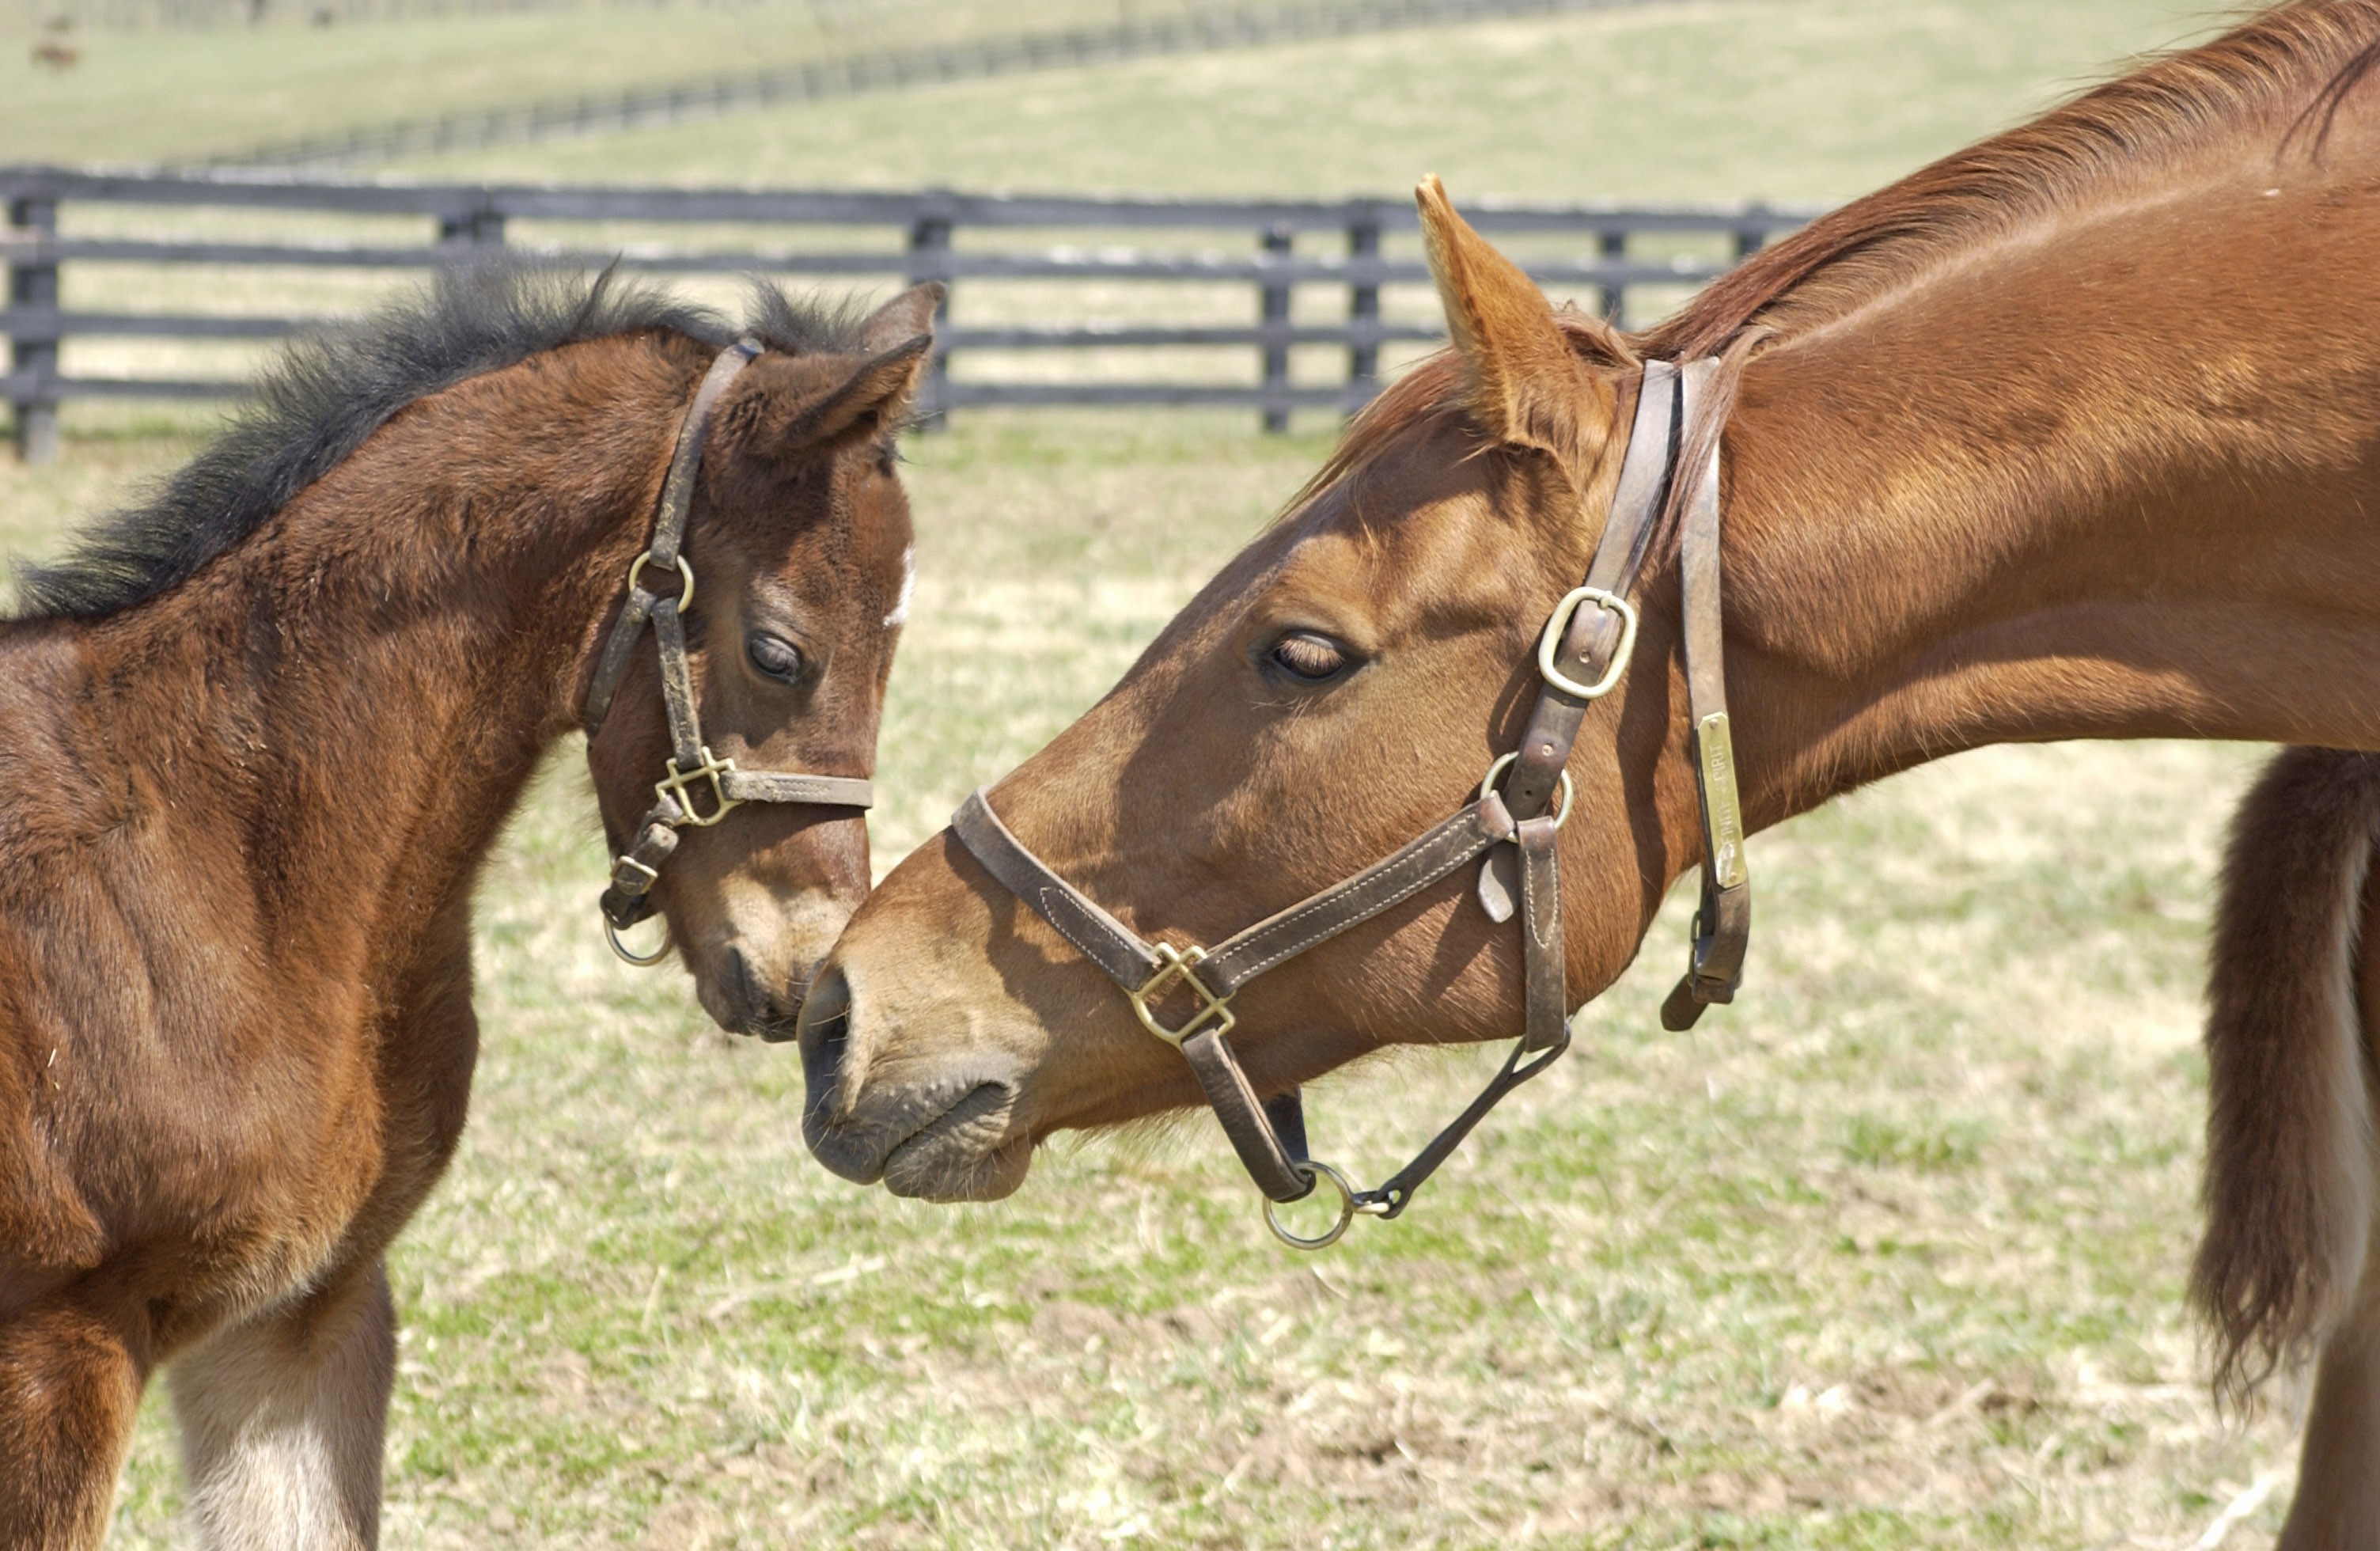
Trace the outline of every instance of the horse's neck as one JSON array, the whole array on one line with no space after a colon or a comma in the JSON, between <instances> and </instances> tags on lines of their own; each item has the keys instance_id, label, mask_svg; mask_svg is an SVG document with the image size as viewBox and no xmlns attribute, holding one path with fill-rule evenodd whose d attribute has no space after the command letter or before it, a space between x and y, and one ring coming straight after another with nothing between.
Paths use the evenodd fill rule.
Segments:
<instances>
[{"instance_id":1,"label":"horse's neck","mask_svg":"<svg viewBox=\"0 0 2380 1551\"><path fill-rule=\"evenodd\" d=\"M569 724L575 672L643 533L685 383L665 363L635 363L607 395L530 367L474 380L414 406L253 535L183 586L125 615L83 628L79 643L85 730L106 741L134 792L152 794L141 819L161 853L191 844L194 826L210 855L237 836L262 923L367 922L399 936L430 928L429 915L453 909L547 749Z\"/></svg>"},{"instance_id":2,"label":"horse's neck","mask_svg":"<svg viewBox=\"0 0 2380 1551\"><path fill-rule=\"evenodd\" d=\"M2056 231L2012 235L1755 362L1731 430L1725 555L1730 676L1751 818L1762 824L1908 765L1987 742L2166 735L2294 741L2380 749L2380 526L2367 517L2380 489L2380 291L2369 257L2380 248L2380 200L2289 182L2267 166L2225 176L2168 204L2138 203Z\"/></svg>"}]
</instances>

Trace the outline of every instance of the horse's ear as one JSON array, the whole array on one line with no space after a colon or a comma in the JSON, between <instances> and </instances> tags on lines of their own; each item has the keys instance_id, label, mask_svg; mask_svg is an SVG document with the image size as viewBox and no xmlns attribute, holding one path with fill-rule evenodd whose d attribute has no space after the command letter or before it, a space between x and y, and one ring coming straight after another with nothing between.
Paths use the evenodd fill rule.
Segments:
<instances>
[{"instance_id":1,"label":"horse's ear","mask_svg":"<svg viewBox=\"0 0 2380 1551\"><path fill-rule=\"evenodd\" d=\"M855 349L860 354L874 355L901 345L921 334L930 334L947 289L940 282L929 282L907 288L875 310L857 329Z\"/></svg>"},{"instance_id":2,"label":"horse's ear","mask_svg":"<svg viewBox=\"0 0 2380 1551\"><path fill-rule=\"evenodd\" d=\"M1606 394L1598 387L1548 299L1531 280L1456 214L1439 179L1431 175L1417 185L1416 199L1429 266L1441 299L1454 344L1469 370L1469 408L1482 429L1500 441L1543 449L1567 460L1581 454L1583 421L1600 426ZM1578 318L1572 324L1590 347L1618 362L1627 359L1627 349L1598 321Z\"/></svg>"},{"instance_id":3,"label":"horse's ear","mask_svg":"<svg viewBox=\"0 0 2380 1551\"><path fill-rule=\"evenodd\" d=\"M929 356L932 335L926 331L869 355L793 356L765 353L740 374L718 413L722 444L748 454L779 461L806 454L827 443L854 435L872 435L902 419Z\"/></svg>"}]
</instances>

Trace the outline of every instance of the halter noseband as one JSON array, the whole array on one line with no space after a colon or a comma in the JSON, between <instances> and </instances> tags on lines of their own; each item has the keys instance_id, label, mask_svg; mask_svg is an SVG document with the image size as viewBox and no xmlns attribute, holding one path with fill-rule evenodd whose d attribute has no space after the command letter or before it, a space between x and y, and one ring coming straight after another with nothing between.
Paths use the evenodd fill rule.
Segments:
<instances>
[{"instance_id":1,"label":"halter noseband","mask_svg":"<svg viewBox=\"0 0 2380 1551\"><path fill-rule=\"evenodd\" d=\"M1666 511L1678 506L1683 641L1703 833L1702 893L1688 971L1662 1008L1666 1028L1690 1027L1706 1005L1733 999L1749 935L1750 902L1722 671L1718 552L1718 432L1730 406L1735 358L1645 364L1613 504L1583 584L1563 597L1539 637L1540 688L1520 746L1494 760L1473 803L1375 866L1208 948L1148 943L1040 861L1006 829L978 788L953 818L953 832L985 867L1126 992L1141 1025L1185 1057L1238 1157L1265 1197L1268 1226L1287 1245L1316 1250L1336 1242L1357 1214L1393 1218L1498 1101L1558 1059L1570 1042L1555 833L1569 815L1568 761L1588 708L1625 674L1636 637L1636 613L1629 600ZM1234 995L1255 977L1394 906L1483 855L1476 897L1497 923L1520 915L1524 995L1524 1030L1509 1059L1475 1098L1408 1164L1378 1188L1356 1191L1334 1167L1308 1157L1299 1093L1259 1097L1229 1045ZM1282 1227L1273 1206L1308 1196L1324 1179L1339 1193L1340 1212L1329 1230L1306 1239ZM1179 992L1193 999L1186 1018L1169 1025L1158 1009Z\"/></svg>"},{"instance_id":2,"label":"halter noseband","mask_svg":"<svg viewBox=\"0 0 2380 1551\"><path fill-rule=\"evenodd\" d=\"M683 548L710 415L726 388L763 346L747 338L724 349L710 367L680 427L648 547L630 565L622 607L592 673L582 722L590 742L602 725L638 641L649 622L653 629L673 750L662 779L655 784L656 802L639 820L631 847L613 860L610 881L600 901L606 939L618 957L638 966L657 963L667 954L667 942L649 956L635 955L617 934L651 915L650 891L685 826L709 827L745 802L774 802L866 809L872 806L872 784L868 779L787 772L740 770L734 760L715 757L702 738L684 631L684 614L695 596L695 576ZM647 568L677 583L675 593L649 591L644 578Z\"/></svg>"}]
</instances>

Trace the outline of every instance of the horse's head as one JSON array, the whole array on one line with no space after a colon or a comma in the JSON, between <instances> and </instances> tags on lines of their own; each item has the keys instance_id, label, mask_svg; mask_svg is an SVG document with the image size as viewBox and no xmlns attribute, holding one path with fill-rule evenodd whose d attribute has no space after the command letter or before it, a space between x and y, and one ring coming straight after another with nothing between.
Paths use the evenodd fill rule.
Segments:
<instances>
[{"instance_id":1,"label":"horse's head","mask_svg":"<svg viewBox=\"0 0 2380 1551\"><path fill-rule=\"evenodd\" d=\"M831 800L840 794L755 781L771 773L862 779L871 772L884 690L912 586L912 526L892 445L928 354L939 286L909 290L827 347L766 349L726 381L698 427L680 574L648 565L639 581L659 612L633 636L614 688L595 667L600 726L589 741L589 765L616 869L605 913L618 919L657 911L711 1016L732 1031L788 1038L815 967L868 891L870 871L864 808ZM692 592L681 621L692 717L683 720L668 706L673 611L683 588ZM656 826L657 779L692 775L670 794L681 818ZM704 757L677 757L690 740L737 773L703 772ZM616 610L598 645L618 631Z\"/></svg>"},{"instance_id":2,"label":"horse's head","mask_svg":"<svg viewBox=\"0 0 2380 1551\"><path fill-rule=\"evenodd\" d=\"M1527 278L1458 220L1433 182L1423 188L1424 228L1456 349L1408 375L1366 414L1298 503L1204 588L1106 699L991 791L998 816L1048 866L1148 939L1209 945L1386 857L1477 795L1492 758L1513 747L1539 683L1536 646L1548 616L1583 572L1617 480L1633 359L1625 344L1596 320L1557 313ZM799 1030L810 1089L805 1133L820 1160L849 1178L936 1198L994 1198L1016 1188L1036 1143L1056 1130L1113 1123L1199 1100L1183 1055L1144 1029L1118 987L945 831L889 875L822 969ZM1231 1043L1258 1091L1282 1090L1391 1042L1481 1041L1515 1033L1522 999L1519 944L1474 898L1475 865L1254 981L1237 998ZM1572 992L1600 990L1628 963L1692 833L1693 787L1661 754L1682 739L1682 697L1671 682L1676 612L1652 601L1626 682L1594 707L1569 768L1574 790L1559 843Z\"/></svg>"}]
</instances>

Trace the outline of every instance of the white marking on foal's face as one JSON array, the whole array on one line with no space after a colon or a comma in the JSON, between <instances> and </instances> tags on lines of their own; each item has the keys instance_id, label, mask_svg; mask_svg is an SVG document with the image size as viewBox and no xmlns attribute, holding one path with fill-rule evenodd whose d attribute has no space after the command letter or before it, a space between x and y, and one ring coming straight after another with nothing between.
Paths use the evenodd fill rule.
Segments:
<instances>
[{"instance_id":1,"label":"white marking on foal's face","mask_svg":"<svg viewBox=\"0 0 2380 1551\"><path fill-rule=\"evenodd\" d=\"M896 601L892 610L884 616L882 623L887 629L904 625L908 616L914 594L915 581L914 546L905 548L903 559L903 574Z\"/></svg>"}]
</instances>

